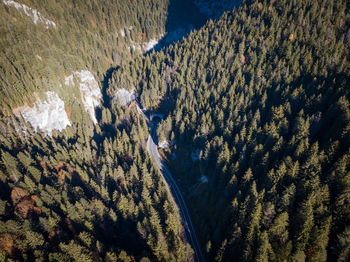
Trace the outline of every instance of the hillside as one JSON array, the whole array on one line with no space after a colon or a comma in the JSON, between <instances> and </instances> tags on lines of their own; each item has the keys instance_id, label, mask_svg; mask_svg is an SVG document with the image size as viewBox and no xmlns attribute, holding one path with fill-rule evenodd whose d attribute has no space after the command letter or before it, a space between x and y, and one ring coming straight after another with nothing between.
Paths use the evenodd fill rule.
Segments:
<instances>
[{"instance_id":1,"label":"hillside","mask_svg":"<svg viewBox=\"0 0 350 262\"><path fill-rule=\"evenodd\" d=\"M201 261L202 252L205 261L349 261L350 254L350 2L345 0L218 1L206 0L180 1L164 0L76 1L0 0L0 261Z\"/></svg>"},{"instance_id":2,"label":"hillside","mask_svg":"<svg viewBox=\"0 0 350 262\"><path fill-rule=\"evenodd\" d=\"M41 93L48 90L57 92L70 107L75 93L64 84L64 78L77 71L88 70L101 82L106 71L112 66L116 66L123 60L131 58L133 54L150 48L148 43L164 35L168 1L157 1L156 4L149 0L139 1L135 8L129 4L129 1L119 1L115 3L107 0L99 1L59 1L47 0L44 5L41 1L9 1L5 0L0 2L0 31L1 35L0 44L1 49L0 62L1 75L0 82L0 90L1 114L10 115L13 108L34 102L33 93L37 92Z\"/></svg>"},{"instance_id":3,"label":"hillside","mask_svg":"<svg viewBox=\"0 0 350 262\"><path fill-rule=\"evenodd\" d=\"M148 156L145 147L148 131L145 121L130 104L132 98L103 107L107 100L103 89L111 69L146 52L165 31L168 1L145 1L137 1L136 8L127 1L44 1L0 1L1 54L0 59L0 99L1 103L0 144L0 261L106 261L183 261L193 258L193 252L185 239L177 208L158 171Z\"/></svg>"},{"instance_id":4,"label":"hillside","mask_svg":"<svg viewBox=\"0 0 350 262\"><path fill-rule=\"evenodd\" d=\"M226 14L218 21L210 21L197 32L193 32L189 37L165 50L124 65L114 73L109 92L113 94L113 88L125 84L135 87L144 106L167 116L158 129L158 137L172 170L185 194L208 261L275 261L345 261L349 260L350 200L349 155L350 151L349 62L350 38L349 1L247 1L242 3L238 10Z\"/></svg>"}]
</instances>

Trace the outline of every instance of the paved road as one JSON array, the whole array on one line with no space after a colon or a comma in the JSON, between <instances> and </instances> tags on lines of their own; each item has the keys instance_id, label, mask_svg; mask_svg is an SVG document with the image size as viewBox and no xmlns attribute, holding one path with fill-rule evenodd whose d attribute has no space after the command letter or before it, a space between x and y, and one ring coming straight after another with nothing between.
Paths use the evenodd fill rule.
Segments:
<instances>
[{"instance_id":1,"label":"paved road","mask_svg":"<svg viewBox=\"0 0 350 262\"><path fill-rule=\"evenodd\" d=\"M181 192L178 187L169 170L160 155L156 144L157 142L156 129L158 124L156 121L152 121L150 128L150 134L147 141L147 147L149 154L151 158L153 157L156 162L158 167L166 182L179 208L186 234L187 238L191 245L194 250L196 258L196 261L200 262L204 262L200 247L198 240L196 236L195 230L192 224L190 216L184 200L182 196Z\"/></svg>"}]
</instances>

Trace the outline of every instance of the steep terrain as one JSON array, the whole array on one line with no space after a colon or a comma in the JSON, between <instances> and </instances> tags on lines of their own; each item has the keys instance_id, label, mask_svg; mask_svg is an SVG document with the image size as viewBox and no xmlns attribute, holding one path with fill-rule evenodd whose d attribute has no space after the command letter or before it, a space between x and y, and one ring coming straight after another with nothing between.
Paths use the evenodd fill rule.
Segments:
<instances>
[{"instance_id":1,"label":"steep terrain","mask_svg":"<svg viewBox=\"0 0 350 262\"><path fill-rule=\"evenodd\" d=\"M65 110L64 103L55 92L49 91L46 94L46 98L44 98L42 102L40 98L38 98L33 105L18 107L13 110L15 114L19 117L21 117L32 126L35 132L40 131L51 135L53 130L61 131L67 127L72 125Z\"/></svg>"},{"instance_id":2,"label":"steep terrain","mask_svg":"<svg viewBox=\"0 0 350 262\"><path fill-rule=\"evenodd\" d=\"M207 260L212 261L315 261L349 261L350 195L349 161L350 135L350 91L349 40L350 36L349 1L244 1L238 10L224 15L219 21L210 21L201 29L179 43L151 56L137 58L134 63L122 65L113 75L110 93L117 87L127 83L139 92L141 104L153 111L167 116L158 129L159 141L167 141L171 147L160 152L167 157L173 174L177 175L182 191L186 193L189 206Z\"/></svg>"},{"instance_id":3,"label":"steep terrain","mask_svg":"<svg viewBox=\"0 0 350 262\"><path fill-rule=\"evenodd\" d=\"M74 1L35 0L15 1L2 0L0 7L0 261L76 261L193 261L200 247L205 261L348 261L350 257L350 89L350 3L345 0L290 1L244 0L237 10L229 11L239 1L174 1L130 0ZM174 201L161 174L176 188L177 200L184 195L199 243L193 251L186 238L193 228L178 216L184 205ZM140 111L140 103L146 112L164 116L157 130L151 129L157 148L149 139L149 127ZM160 157L164 159L170 170L165 169ZM207 16L219 19L205 22Z\"/></svg>"},{"instance_id":4,"label":"steep terrain","mask_svg":"<svg viewBox=\"0 0 350 262\"><path fill-rule=\"evenodd\" d=\"M1 72L0 83L0 115L11 115L12 108L33 102L36 98L32 95L36 92L54 91L58 93L66 93L66 97L62 98L68 106L71 106L73 97L80 98L73 90L65 88L64 79L74 72L88 70L93 74L97 81L101 81L104 73L112 66L119 65L121 61L131 59L130 49L135 45L140 46L138 53L150 49L165 31L168 0L159 1L155 4L150 0L139 1L138 5L132 6L126 0L114 2L109 0L97 1L56 1L48 0L44 3L40 1L0 1L0 27L1 39L0 68Z\"/></svg>"},{"instance_id":5,"label":"steep terrain","mask_svg":"<svg viewBox=\"0 0 350 262\"><path fill-rule=\"evenodd\" d=\"M71 75L65 78L65 85L68 87L74 87L74 77L77 77L78 81L79 89L84 107L95 125L97 121L95 114L95 108L101 104L102 96L101 90L97 82L92 73L86 70L83 70L79 72L75 72Z\"/></svg>"},{"instance_id":6,"label":"steep terrain","mask_svg":"<svg viewBox=\"0 0 350 262\"><path fill-rule=\"evenodd\" d=\"M176 261L192 260L193 252L185 238L177 208L165 185L161 176L149 158L146 149L148 127L131 103L136 98L130 87L121 86L114 102L110 104L104 93L102 79L109 74L111 66L115 67L150 49L164 32L168 1L140 1L130 7L129 1L107 1L17 1L4 1L0 3L0 29L1 33L0 74L0 220L0 260L87 261Z\"/></svg>"}]
</instances>

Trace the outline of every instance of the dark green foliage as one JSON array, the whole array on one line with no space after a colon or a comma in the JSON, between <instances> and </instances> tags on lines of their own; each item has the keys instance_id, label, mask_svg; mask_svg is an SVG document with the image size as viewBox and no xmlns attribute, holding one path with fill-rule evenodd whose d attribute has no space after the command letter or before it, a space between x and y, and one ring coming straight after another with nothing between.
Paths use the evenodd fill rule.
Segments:
<instances>
[{"instance_id":1,"label":"dark green foliage","mask_svg":"<svg viewBox=\"0 0 350 262\"><path fill-rule=\"evenodd\" d=\"M188 200L202 245L207 247L207 260L226 261L285 261L300 260L317 261L336 260L345 261L349 259L349 204L350 92L350 44L349 1L300 1L245 1L237 11L225 14L218 22L209 21L207 25L181 42L163 51L124 65L114 73L110 93L124 82L139 89L142 106L167 114L158 131L159 138L177 142L168 151L170 160L175 152L177 159L170 161L173 172L178 175ZM208 176L208 183L197 182L202 175ZM196 155L198 151L199 161L190 157Z\"/></svg>"},{"instance_id":2,"label":"dark green foliage","mask_svg":"<svg viewBox=\"0 0 350 262\"><path fill-rule=\"evenodd\" d=\"M124 52L131 42L163 33L166 2L140 1L136 8L127 1L78 2L58 4L51 0L44 8L36 0L32 3L42 14L58 23L57 30L43 28L18 22L22 18L16 10L0 5L0 12L5 14L0 20L1 46L17 43L12 47L4 48L0 57L2 112L8 114L12 106L28 103L35 91L56 88L65 76L86 66L101 75L112 64L119 66L109 83L108 95L113 96L118 88L137 89L142 106L166 115L157 132L160 141L169 140L170 148L164 151L186 197L207 261L348 261L350 257L350 88L350 39L349 1L293 1L243 1L238 10L226 14L218 21L210 20L203 28L190 34L188 38L162 51L145 56L138 56L130 63L131 54ZM50 138L37 134L28 126L27 135L20 137L15 130L19 122L7 120L0 123L0 193L0 239L12 243L13 255L0 251L0 258L10 257L31 260L38 258L61 261L80 259L86 260L127 261L182 261L189 257L189 247L184 243L178 214L158 171L152 164L145 150L147 127L143 119L132 110L112 104L109 108L101 108L101 118L92 135L89 124L69 94L57 89L71 103L74 115L73 127ZM29 194L19 200L11 201L11 192L16 187L23 188ZM33 206L26 219L19 203ZM124 39L118 33L129 26ZM206 176L208 181L198 179Z\"/></svg>"},{"instance_id":3,"label":"dark green foliage","mask_svg":"<svg viewBox=\"0 0 350 262\"><path fill-rule=\"evenodd\" d=\"M16 238L21 251L16 257L29 258L39 257L47 259L92 261L96 259L114 261L115 256L124 261L132 261L132 257L139 259L147 257L153 261L184 260L192 253L180 235L181 227L179 216L159 173L152 164L143 146L147 138L147 127L145 121L135 112L113 106L112 111L120 113L116 116L107 108L103 109L109 117L108 126L102 125L97 145L91 138L88 130L67 139L64 133L59 135L54 139L31 133L7 147L1 146L1 163L0 240L9 233ZM26 217L18 211L17 204L29 204L23 197L15 202L12 198L13 191L18 187L25 189L32 198L35 210ZM127 119L127 125L111 121L116 118ZM109 136L112 129L114 136Z\"/></svg>"},{"instance_id":4,"label":"dark green foliage","mask_svg":"<svg viewBox=\"0 0 350 262\"><path fill-rule=\"evenodd\" d=\"M192 256L192 252L184 237L178 211L157 168L152 163L145 150L148 129L143 117L132 110L115 105L108 108L101 106L99 122L93 131L91 122L79 103L79 90L65 87L64 78L73 72L88 68L101 82L107 69L132 58L129 47L132 43L145 42L164 33L168 1L103 1L49 1L23 1L27 5L36 9L45 17L56 22L57 28L46 28L42 23L34 24L31 19L13 7L0 3L0 47L0 98L1 104L0 141L0 261L7 259L56 261L184 261ZM52 138L36 132L21 119L13 118L11 110L15 107L30 104L46 90L54 90L60 95L72 112L72 126L61 133L55 131ZM17 191L23 194L16 198Z\"/></svg>"},{"instance_id":5,"label":"dark green foliage","mask_svg":"<svg viewBox=\"0 0 350 262\"><path fill-rule=\"evenodd\" d=\"M8 6L1 2L0 7L0 45L1 49L0 56L0 113L9 115L12 108L26 104L30 104L35 100L32 93L54 90L61 94L68 103L73 99L73 90L67 91L64 87L64 77L69 75L74 71L79 71L87 68L98 75L101 81L103 75L111 65L116 65L126 59L130 59L129 47L132 42L141 43L164 33L167 12L168 0L157 1L156 5L152 0L137 1L132 5L129 0L117 1L104 0L100 1L56 1L50 0L44 1L23 2L31 8L37 9L44 17L53 21L57 24L56 28L51 27L47 28L41 23L34 24L30 18L12 6Z\"/></svg>"}]
</instances>

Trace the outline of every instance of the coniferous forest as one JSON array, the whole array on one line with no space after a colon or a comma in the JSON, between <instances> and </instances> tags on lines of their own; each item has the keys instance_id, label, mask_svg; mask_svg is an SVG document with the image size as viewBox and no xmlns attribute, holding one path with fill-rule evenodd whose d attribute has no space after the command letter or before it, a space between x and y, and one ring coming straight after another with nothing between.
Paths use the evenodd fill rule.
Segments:
<instances>
[{"instance_id":1,"label":"coniferous forest","mask_svg":"<svg viewBox=\"0 0 350 262\"><path fill-rule=\"evenodd\" d=\"M158 147L158 152L171 173L186 203L204 261L350 261L350 2L346 0L278 0L211 1L207 0L186 1L158 0L113 1L17 0L28 8L19 9L10 1L0 1L0 261L202 261L187 231L188 224L177 198L162 169L149 151L150 137ZM70 123L63 130L43 131L27 121L30 108L54 108L44 103L47 90L56 92L64 104L62 110ZM67 82L68 76L81 70L90 70L101 91L100 104L95 107L96 123L89 116L77 75L71 78L74 83ZM174 42L166 39L179 17L183 26L187 15L191 30ZM163 44L153 49L145 47L155 39Z\"/></svg>"}]
</instances>

